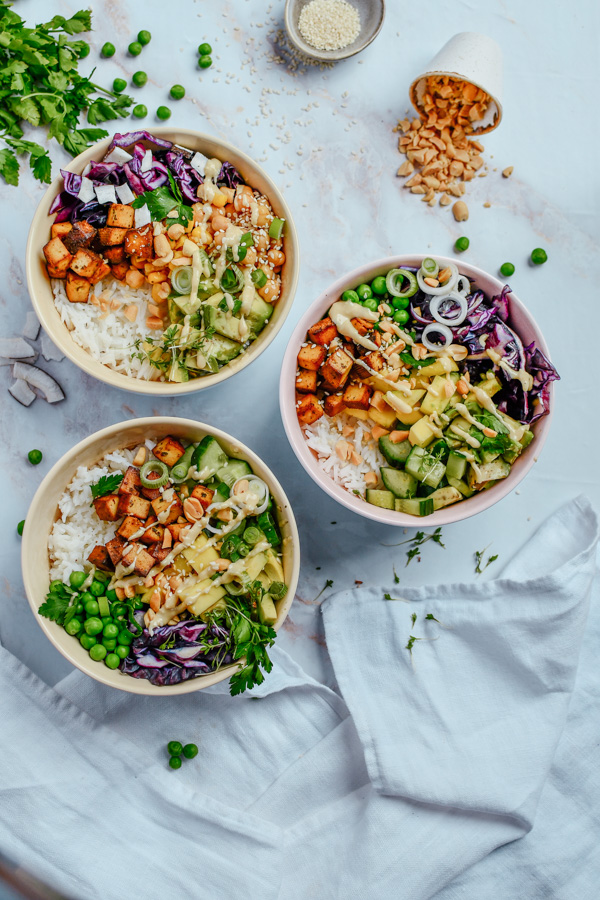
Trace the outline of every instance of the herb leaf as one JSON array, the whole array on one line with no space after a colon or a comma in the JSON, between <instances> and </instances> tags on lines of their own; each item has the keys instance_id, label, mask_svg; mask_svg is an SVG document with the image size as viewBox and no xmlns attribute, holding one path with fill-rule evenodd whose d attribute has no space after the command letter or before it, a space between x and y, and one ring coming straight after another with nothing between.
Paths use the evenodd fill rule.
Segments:
<instances>
[{"instance_id":1,"label":"herb leaf","mask_svg":"<svg viewBox=\"0 0 600 900\"><path fill-rule=\"evenodd\" d=\"M312 602L316 602L321 596L324 592L326 590L332 587L334 583L333 580L331 580L327 579L325 585L317 595Z\"/></svg>"},{"instance_id":2,"label":"herb leaf","mask_svg":"<svg viewBox=\"0 0 600 900\"><path fill-rule=\"evenodd\" d=\"M180 193L178 200L165 184L151 191L145 191L136 198L131 205L134 209L147 205L151 216L154 221L164 219L168 214L174 210L177 212L177 218L172 217L172 223L179 223L187 226L193 215L193 210L182 202Z\"/></svg>"},{"instance_id":3,"label":"herb leaf","mask_svg":"<svg viewBox=\"0 0 600 900\"><path fill-rule=\"evenodd\" d=\"M45 602L41 604L38 610L39 614L61 625L65 624L65 620L72 602L75 592L64 584L59 589L48 593ZM72 618L77 604L73 603L72 608L73 611L69 617Z\"/></svg>"},{"instance_id":4,"label":"herb leaf","mask_svg":"<svg viewBox=\"0 0 600 900\"><path fill-rule=\"evenodd\" d=\"M111 475L101 477L97 483L90 485L91 492L94 499L101 497L114 492L114 490L118 488L122 481L124 476L120 473L116 473Z\"/></svg>"},{"instance_id":5,"label":"herb leaf","mask_svg":"<svg viewBox=\"0 0 600 900\"><path fill-rule=\"evenodd\" d=\"M481 575L487 568L487 567L498 559L498 554L488 556L487 561L482 565L486 551L489 547L485 547L482 551L475 551L474 555L476 564L475 571L476 575Z\"/></svg>"}]
</instances>

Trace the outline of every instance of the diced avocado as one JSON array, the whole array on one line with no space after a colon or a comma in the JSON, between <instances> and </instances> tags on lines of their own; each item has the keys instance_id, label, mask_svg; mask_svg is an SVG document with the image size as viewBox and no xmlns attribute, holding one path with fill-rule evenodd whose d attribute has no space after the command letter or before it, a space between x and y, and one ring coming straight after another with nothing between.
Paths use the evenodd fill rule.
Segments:
<instances>
[{"instance_id":1,"label":"diced avocado","mask_svg":"<svg viewBox=\"0 0 600 900\"><path fill-rule=\"evenodd\" d=\"M368 489L366 492L366 498L367 502L381 508L393 510L395 497L391 491L385 490Z\"/></svg>"},{"instance_id":2,"label":"diced avocado","mask_svg":"<svg viewBox=\"0 0 600 900\"><path fill-rule=\"evenodd\" d=\"M432 441L435 436L434 432L426 418L422 418L410 427L409 440L413 446L425 447Z\"/></svg>"},{"instance_id":3,"label":"diced avocado","mask_svg":"<svg viewBox=\"0 0 600 900\"><path fill-rule=\"evenodd\" d=\"M430 377L443 376L448 372L458 372L458 367L455 361L449 357L444 357L443 359L439 359L423 368L417 373L420 375ZM412 374L415 374L414 369Z\"/></svg>"},{"instance_id":4,"label":"diced avocado","mask_svg":"<svg viewBox=\"0 0 600 900\"><path fill-rule=\"evenodd\" d=\"M184 313L181 307L179 306L174 297L169 297L167 306L169 317L170 322L179 324L183 322L184 318Z\"/></svg>"},{"instance_id":5,"label":"diced avocado","mask_svg":"<svg viewBox=\"0 0 600 900\"><path fill-rule=\"evenodd\" d=\"M194 452L192 458L192 465L196 467L197 471L202 474L202 479L205 480L213 476L216 472L228 462L229 458L218 442L214 437L207 435L201 441Z\"/></svg>"},{"instance_id":6,"label":"diced avocado","mask_svg":"<svg viewBox=\"0 0 600 900\"><path fill-rule=\"evenodd\" d=\"M433 502L434 510L440 509L446 506L450 505L463 499L462 495L459 490L452 486L447 486L445 487L439 488L432 494L430 498Z\"/></svg>"},{"instance_id":7,"label":"diced avocado","mask_svg":"<svg viewBox=\"0 0 600 900\"><path fill-rule=\"evenodd\" d=\"M172 300L181 310L186 315L192 315L197 312L201 305L201 301L199 298L192 302L190 295L173 295Z\"/></svg>"},{"instance_id":8,"label":"diced avocado","mask_svg":"<svg viewBox=\"0 0 600 900\"><path fill-rule=\"evenodd\" d=\"M213 292L208 294L204 299L203 307L205 314L208 307L218 307L220 303L226 295L221 291L217 290L213 290ZM200 287L199 292L200 294Z\"/></svg>"},{"instance_id":9,"label":"diced avocado","mask_svg":"<svg viewBox=\"0 0 600 900\"><path fill-rule=\"evenodd\" d=\"M371 406L368 411L369 418L370 418L377 424L386 429L391 429L395 422L397 415L396 411L392 409L382 411Z\"/></svg>"},{"instance_id":10,"label":"diced avocado","mask_svg":"<svg viewBox=\"0 0 600 900\"><path fill-rule=\"evenodd\" d=\"M433 380L421 405L421 412L426 415L430 415L434 412L440 413L444 411L449 403L450 397L446 396L446 387L449 382L445 375L436 375ZM455 384L458 380L458 373L450 373L450 380ZM454 387L453 393L456 391Z\"/></svg>"},{"instance_id":11,"label":"diced avocado","mask_svg":"<svg viewBox=\"0 0 600 900\"><path fill-rule=\"evenodd\" d=\"M267 303L259 296L256 293L251 308L246 318L247 323L251 331L254 336L258 335L264 327L273 313L273 307Z\"/></svg>"},{"instance_id":12,"label":"diced avocado","mask_svg":"<svg viewBox=\"0 0 600 900\"><path fill-rule=\"evenodd\" d=\"M403 498L413 497L415 495L417 486L417 479L408 472L389 467L382 467L380 471L383 482L386 489L392 492L396 497Z\"/></svg>"},{"instance_id":13,"label":"diced avocado","mask_svg":"<svg viewBox=\"0 0 600 900\"><path fill-rule=\"evenodd\" d=\"M395 504L395 510L407 514L421 517L429 515L434 512L433 501L429 497L422 499L396 499Z\"/></svg>"},{"instance_id":14,"label":"diced avocado","mask_svg":"<svg viewBox=\"0 0 600 900\"><path fill-rule=\"evenodd\" d=\"M225 337L241 343L240 327L241 319L218 308L204 305L204 321L207 328L211 328Z\"/></svg>"},{"instance_id":15,"label":"diced avocado","mask_svg":"<svg viewBox=\"0 0 600 900\"><path fill-rule=\"evenodd\" d=\"M174 383L181 383L188 382L190 377L188 370L185 367L180 365L176 359L174 359L167 372L167 380Z\"/></svg>"},{"instance_id":16,"label":"diced avocado","mask_svg":"<svg viewBox=\"0 0 600 900\"><path fill-rule=\"evenodd\" d=\"M445 464L420 447L414 446L405 464L405 471L419 481L424 483L434 488L438 486L445 474L446 468Z\"/></svg>"},{"instance_id":17,"label":"diced avocado","mask_svg":"<svg viewBox=\"0 0 600 900\"><path fill-rule=\"evenodd\" d=\"M220 335L215 335L211 340L207 351L209 355L221 362L228 362L238 356L242 349L242 344L239 342Z\"/></svg>"},{"instance_id":18,"label":"diced avocado","mask_svg":"<svg viewBox=\"0 0 600 900\"><path fill-rule=\"evenodd\" d=\"M368 419L370 415L369 411L351 408L346 411L348 415L353 417L364 421Z\"/></svg>"},{"instance_id":19,"label":"diced avocado","mask_svg":"<svg viewBox=\"0 0 600 900\"><path fill-rule=\"evenodd\" d=\"M479 490L483 488L488 481L496 481L505 478L510 474L511 466L504 460L499 458L491 462L478 466L476 471L473 466L469 466L468 485L473 490Z\"/></svg>"},{"instance_id":20,"label":"diced avocado","mask_svg":"<svg viewBox=\"0 0 600 900\"><path fill-rule=\"evenodd\" d=\"M410 426L416 423L422 419L423 415L419 408L418 410L414 410L409 413L396 412L396 415L399 422L404 425Z\"/></svg>"},{"instance_id":21,"label":"diced avocado","mask_svg":"<svg viewBox=\"0 0 600 900\"><path fill-rule=\"evenodd\" d=\"M467 460L465 456L453 450L448 455L446 475L449 481L452 478L458 480L464 479L467 467Z\"/></svg>"},{"instance_id":22,"label":"diced avocado","mask_svg":"<svg viewBox=\"0 0 600 900\"><path fill-rule=\"evenodd\" d=\"M274 552L271 547L267 553L267 560L264 569L264 574L269 580L269 582L278 582L285 583L284 571L280 559L275 555L275 551Z\"/></svg>"},{"instance_id":23,"label":"diced avocado","mask_svg":"<svg viewBox=\"0 0 600 900\"><path fill-rule=\"evenodd\" d=\"M235 481L244 476L251 475L252 471L251 467L246 461L234 458L230 458L226 464L218 469L216 473L217 478L226 484L231 488Z\"/></svg>"},{"instance_id":24,"label":"diced avocado","mask_svg":"<svg viewBox=\"0 0 600 900\"><path fill-rule=\"evenodd\" d=\"M247 558L245 565L245 571L249 581L253 581L257 579L259 574L264 568L267 561L267 556L263 551Z\"/></svg>"},{"instance_id":25,"label":"diced avocado","mask_svg":"<svg viewBox=\"0 0 600 900\"><path fill-rule=\"evenodd\" d=\"M392 442L387 435L383 435L379 439L378 443L380 451L390 465L400 468L402 468L412 449L408 440L397 443Z\"/></svg>"},{"instance_id":26,"label":"diced avocado","mask_svg":"<svg viewBox=\"0 0 600 900\"><path fill-rule=\"evenodd\" d=\"M490 397L494 396L501 389L502 385L495 376L489 378L485 378L478 382L476 386L477 387L485 392ZM466 399L470 400L476 400L475 395L471 392Z\"/></svg>"},{"instance_id":27,"label":"diced avocado","mask_svg":"<svg viewBox=\"0 0 600 900\"><path fill-rule=\"evenodd\" d=\"M482 433L464 417L459 416L453 420L448 427L449 432L464 440L464 435L465 433L474 437L480 442L483 438Z\"/></svg>"},{"instance_id":28,"label":"diced avocado","mask_svg":"<svg viewBox=\"0 0 600 900\"><path fill-rule=\"evenodd\" d=\"M277 619L277 611L273 599L269 594L265 594L258 603L258 612L260 621L263 625L267 625L271 626L274 625Z\"/></svg>"},{"instance_id":29,"label":"diced avocado","mask_svg":"<svg viewBox=\"0 0 600 900\"><path fill-rule=\"evenodd\" d=\"M459 480L452 477L448 476L449 485L457 489L461 493L463 497L467 498L472 496L474 492L469 487L467 483L463 480Z\"/></svg>"},{"instance_id":30,"label":"diced avocado","mask_svg":"<svg viewBox=\"0 0 600 900\"><path fill-rule=\"evenodd\" d=\"M533 432L529 429L523 433L523 435L520 440L520 443L523 450L533 441L534 437Z\"/></svg>"}]
</instances>

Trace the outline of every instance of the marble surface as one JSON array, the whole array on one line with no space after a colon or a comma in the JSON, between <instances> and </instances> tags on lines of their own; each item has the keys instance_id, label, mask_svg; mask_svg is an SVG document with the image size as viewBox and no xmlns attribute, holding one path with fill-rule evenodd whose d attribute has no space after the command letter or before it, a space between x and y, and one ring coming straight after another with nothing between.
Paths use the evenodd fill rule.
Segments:
<instances>
[{"instance_id":1,"label":"marble surface","mask_svg":"<svg viewBox=\"0 0 600 900\"><path fill-rule=\"evenodd\" d=\"M117 76L144 69L150 77L146 88L131 90L151 111L143 127L154 123L153 110L166 101L173 110L171 123L221 136L257 158L284 190L300 233L302 268L295 308L275 342L259 360L235 379L200 396L156 402L93 382L68 361L43 365L64 387L68 399L52 408L39 399L27 410L8 396L9 371L0 367L3 457L1 642L50 684L71 670L36 625L22 590L19 539L15 530L44 474L69 447L91 432L116 421L152 414L180 414L217 425L249 444L273 469L292 501L301 534L303 560L298 595L280 638L283 646L314 675L330 684L333 676L324 644L318 595L328 579L336 590L356 581L391 584L394 564L404 585L475 579L473 553L487 545L501 558L483 577L487 578L514 553L552 510L581 491L599 507L596 365L599 324L597 288L598 236L597 126L590 112L597 68L595 46L600 8L591 0L578 0L561 19L560 32L542 0L485 0L479 3L426 0L416 6L388 0L386 22L377 40L363 54L326 70L298 62L282 40L283 0L269 4L256 0L182 0L177 4L142 4L93 0L94 26L89 68L98 63L97 79L108 85ZM328 283L356 265L393 253L418 252L449 254L460 233L472 240L465 259L494 273L508 259L518 268L510 283L540 324L563 379L557 386L554 425L538 463L518 490L481 516L444 529L445 549L427 543L421 558L405 568L406 546L389 547L415 533L373 524L340 507L317 488L300 467L285 439L276 396L282 355L295 320ZM478 30L496 38L503 48L505 64L504 119L499 129L482 140L492 172L468 186L469 222L458 226L449 209L430 208L403 188L394 173L401 162L392 128L408 109L407 86L450 35L461 30ZM4 275L0 291L1 335L20 334L30 304L24 279L24 254L30 220L44 190L24 172L19 190L0 184L3 224L0 229L0 261ZM18 11L32 22L79 8L73 1L23 0ZM126 55L126 46L141 27L152 30L152 42L136 60ZM196 66L196 46L206 39L213 45L214 68L201 72ZM536 269L526 265L530 250L545 246L550 262ZM99 49L109 39L120 48L112 61L99 60ZM184 101L169 100L168 88L177 81L187 87ZM25 453L35 446L44 452L43 464L30 467ZM135 129L136 120L123 120L113 130ZM508 182L499 173L510 164L516 168ZM66 158L54 148L55 171Z\"/></svg>"}]
</instances>

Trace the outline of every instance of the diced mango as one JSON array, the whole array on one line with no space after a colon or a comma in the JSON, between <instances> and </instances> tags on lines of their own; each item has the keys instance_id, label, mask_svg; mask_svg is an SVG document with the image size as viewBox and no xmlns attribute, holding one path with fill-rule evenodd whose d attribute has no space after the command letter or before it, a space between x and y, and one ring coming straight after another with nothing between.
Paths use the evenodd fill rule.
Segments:
<instances>
[{"instance_id":1,"label":"diced mango","mask_svg":"<svg viewBox=\"0 0 600 900\"><path fill-rule=\"evenodd\" d=\"M418 422L414 423L410 429L409 436L410 443L414 446L426 447L433 439L435 435L429 424L428 420L423 416Z\"/></svg>"},{"instance_id":2,"label":"diced mango","mask_svg":"<svg viewBox=\"0 0 600 900\"><path fill-rule=\"evenodd\" d=\"M191 565L195 571L199 574L211 563L219 559L219 554L213 544L205 549L204 548L209 539L202 533L195 541L192 546L182 551L182 555Z\"/></svg>"}]
</instances>

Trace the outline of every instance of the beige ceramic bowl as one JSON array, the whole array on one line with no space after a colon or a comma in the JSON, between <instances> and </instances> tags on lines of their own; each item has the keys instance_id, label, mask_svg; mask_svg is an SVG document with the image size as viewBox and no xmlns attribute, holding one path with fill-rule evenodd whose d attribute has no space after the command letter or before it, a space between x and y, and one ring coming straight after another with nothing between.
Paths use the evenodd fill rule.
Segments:
<instances>
[{"instance_id":1,"label":"beige ceramic bowl","mask_svg":"<svg viewBox=\"0 0 600 900\"><path fill-rule=\"evenodd\" d=\"M277 216L286 220L285 241L286 261L282 270L282 291L271 320L246 352L214 374L177 384L136 379L117 372L100 363L73 341L55 306L50 281L47 274L42 249L50 238L50 229L55 217L48 214L52 202L63 186L62 175L53 181L39 205L30 228L26 252L26 272L29 294L38 317L44 329L54 342L67 357L84 371L109 385L133 392L158 396L170 396L196 392L218 384L244 369L262 353L274 339L282 326L292 306L297 284L299 268L299 248L296 230L290 211L283 197L267 174L246 154L229 144L197 131L160 126L150 129L153 134L207 155L231 162L251 186L267 196ZM65 169L81 174L88 162L104 157L111 140L109 136L78 156Z\"/></svg>"},{"instance_id":2,"label":"beige ceramic bowl","mask_svg":"<svg viewBox=\"0 0 600 900\"><path fill-rule=\"evenodd\" d=\"M382 28L385 14L385 0L350 0L352 6L358 11L360 19L360 32L354 41L346 47L336 50L319 50L305 40L299 28L299 18L302 11L310 0L286 0L284 15L285 26L291 43L306 56L327 63L333 63L349 58L361 52L374 41Z\"/></svg>"},{"instance_id":3,"label":"beige ceramic bowl","mask_svg":"<svg viewBox=\"0 0 600 900\"><path fill-rule=\"evenodd\" d=\"M23 534L22 553L22 569L26 594L37 622L52 643L66 659L83 672L103 684L135 694L162 696L188 693L213 685L230 677L237 667L233 666L171 686L156 686L145 680L132 678L92 660L77 639L67 634L63 627L39 615L38 608L45 600L49 584L48 537L53 524L59 516L58 501L79 466L91 466L111 450L135 447L146 438L161 438L169 434L176 437L200 440L206 435L214 435L228 454L247 460L255 473L267 483L275 503L283 539L283 567L288 590L286 596L276 604L278 613L275 629L279 629L286 618L294 598L299 572L300 558L299 537L293 513L288 500L276 478L255 453L231 436L211 426L187 419L171 417L149 417L116 424L93 434L76 445L57 462L41 483L29 508Z\"/></svg>"}]
</instances>

